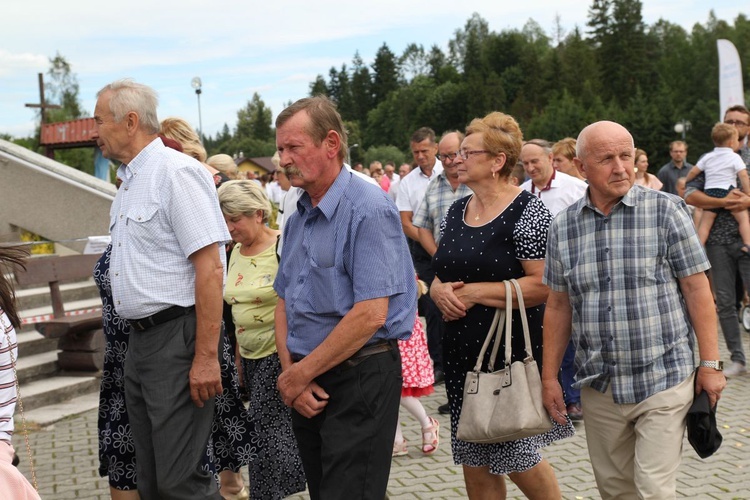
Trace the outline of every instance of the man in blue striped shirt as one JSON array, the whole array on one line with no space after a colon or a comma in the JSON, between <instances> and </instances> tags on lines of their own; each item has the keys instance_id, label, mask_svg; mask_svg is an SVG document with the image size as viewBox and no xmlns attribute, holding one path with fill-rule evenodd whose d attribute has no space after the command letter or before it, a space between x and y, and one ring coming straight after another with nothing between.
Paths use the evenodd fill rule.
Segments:
<instances>
[{"instance_id":1,"label":"man in blue striped shirt","mask_svg":"<svg viewBox=\"0 0 750 500\"><path fill-rule=\"evenodd\" d=\"M597 122L583 129L578 139L576 164L586 175L589 185L586 195L556 216L549 231L544 281L550 288L544 319L543 398L549 414L560 423L565 423L565 406L557 372L571 335L576 348L576 385L580 387L589 452L599 490L603 498L675 499L676 473L680 463L686 415L695 392L706 391L713 406L726 384L719 359L716 314L705 270L710 267L683 201L678 197L634 185L634 149L632 136L624 127L613 122ZM693 334L697 340L701 363L693 384Z\"/></svg>"},{"instance_id":2,"label":"man in blue striped shirt","mask_svg":"<svg viewBox=\"0 0 750 500\"><path fill-rule=\"evenodd\" d=\"M324 97L303 98L281 112L276 121L280 165L292 184L305 190L284 227L284 249L274 287L279 297L275 316L277 348L283 370L277 383L284 402L293 408L292 419L312 499L383 499L386 492L401 391L401 363L396 340L410 337L416 313L416 281L398 211L386 193L343 168L347 145L343 123L332 102Z\"/></svg>"}]
</instances>

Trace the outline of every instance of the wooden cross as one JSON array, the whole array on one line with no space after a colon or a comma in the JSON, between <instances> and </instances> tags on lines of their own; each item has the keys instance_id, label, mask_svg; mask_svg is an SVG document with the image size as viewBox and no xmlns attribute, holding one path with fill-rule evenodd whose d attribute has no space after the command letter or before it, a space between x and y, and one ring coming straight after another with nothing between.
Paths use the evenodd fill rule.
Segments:
<instances>
[{"instance_id":1,"label":"wooden cross","mask_svg":"<svg viewBox=\"0 0 750 500\"><path fill-rule=\"evenodd\" d=\"M41 108L41 124L44 124L46 121L46 109L59 109L62 107L60 105L48 104L45 100L44 86L43 73L39 73L38 77L40 96L40 104L30 104L28 103L24 106L31 108Z\"/></svg>"}]
</instances>

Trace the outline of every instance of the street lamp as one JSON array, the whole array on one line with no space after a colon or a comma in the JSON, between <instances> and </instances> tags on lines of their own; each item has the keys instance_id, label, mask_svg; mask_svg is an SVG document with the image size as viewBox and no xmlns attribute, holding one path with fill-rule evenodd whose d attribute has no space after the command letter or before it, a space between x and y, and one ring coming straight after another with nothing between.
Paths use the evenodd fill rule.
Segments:
<instances>
[{"instance_id":1,"label":"street lamp","mask_svg":"<svg viewBox=\"0 0 750 500\"><path fill-rule=\"evenodd\" d=\"M674 125L674 131L677 133L682 135L683 142L686 138L686 132L691 130L692 126L690 121L682 119Z\"/></svg>"},{"instance_id":2,"label":"street lamp","mask_svg":"<svg viewBox=\"0 0 750 500\"><path fill-rule=\"evenodd\" d=\"M360 144L356 143L349 146L348 151L348 158L351 163L351 153L353 149L359 147L359 145Z\"/></svg>"},{"instance_id":3,"label":"street lamp","mask_svg":"<svg viewBox=\"0 0 750 500\"><path fill-rule=\"evenodd\" d=\"M199 118L199 135L202 143L202 121L200 100L200 96L202 92L202 82L200 77L195 76L191 82L191 86L195 89L196 97L197 95Z\"/></svg>"}]
</instances>

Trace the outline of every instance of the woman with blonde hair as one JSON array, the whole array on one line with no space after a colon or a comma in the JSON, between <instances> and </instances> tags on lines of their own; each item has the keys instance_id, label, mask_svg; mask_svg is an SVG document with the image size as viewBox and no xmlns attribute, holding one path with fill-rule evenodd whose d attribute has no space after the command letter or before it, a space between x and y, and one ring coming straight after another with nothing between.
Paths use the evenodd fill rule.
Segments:
<instances>
[{"instance_id":1,"label":"woman with blonde hair","mask_svg":"<svg viewBox=\"0 0 750 500\"><path fill-rule=\"evenodd\" d=\"M577 167L573 162L573 159L576 155L576 139L568 137L559 141L552 146L552 152L553 156L552 160L552 164L555 169L566 174L580 179L585 181L586 179Z\"/></svg>"},{"instance_id":2,"label":"woman with blonde hair","mask_svg":"<svg viewBox=\"0 0 750 500\"><path fill-rule=\"evenodd\" d=\"M171 117L162 120L161 125L160 134L176 141L182 146L182 152L201 162L204 167L212 176L217 187L222 183L230 180L228 176L216 168L207 163L207 153L198 135L188 122L181 118Z\"/></svg>"},{"instance_id":3,"label":"woman with blonde hair","mask_svg":"<svg viewBox=\"0 0 750 500\"><path fill-rule=\"evenodd\" d=\"M206 163L219 171L225 175L231 180L237 180L238 176L238 169L232 157L227 154L220 153L207 158Z\"/></svg>"},{"instance_id":4,"label":"woman with blonde hair","mask_svg":"<svg viewBox=\"0 0 750 500\"><path fill-rule=\"evenodd\" d=\"M647 155L645 151L639 148L635 151L635 183L655 190L661 190L663 184L655 175L648 173L648 168L649 164Z\"/></svg>"},{"instance_id":5,"label":"woman with blonde hair","mask_svg":"<svg viewBox=\"0 0 750 500\"><path fill-rule=\"evenodd\" d=\"M249 465L250 498L280 499L304 490L306 481L291 421L291 409L284 404L276 385L282 367L276 350L274 314L278 298L273 286L278 269L277 244L280 232L267 226L272 207L263 187L250 179L226 182L218 189L219 203L235 246L229 261L224 299L232 308L232 317L235 325L245 388L249 401L249 410L260 427L257 445L261 452Z\"/></svg>"},{"instance_id":6,"label":"woman with blonde hair","mask_svg":"<svg viewBox=\"0 0 750 500\"><path fill-rule=\"evenodd\" d=\"M509 179L520 154L523 134L514 118L496 111L470 123L454 164L458 166L459 180L475 193L457 201L450 207L443 222L443 235L432 262L436 277L431 287L431 296L447 322L443 340L445 379L451 415L451 443L454 462L462 466L469 499L504 499L506 495L505 474L509 477L528 498L543 500L561 499L561 494L552 466L538 453L541 447L574 434L570 421L564 426L557 424L548 433L498 444L481 444L462 441L456 436L463 400L465 373L472 371L497 308L504 308L507 301L511 301L515 309L512 320L514 332L522 331L517 299L505 295L504 280L517 279L523 294L531 337L533 354L538 364L542 359L542 328L543 306L549 290L542 282L547 231L553 217L538 197L513 185ZM512 362L526 358L523 335L512 335Z\"/></svg>"}]
</instances>

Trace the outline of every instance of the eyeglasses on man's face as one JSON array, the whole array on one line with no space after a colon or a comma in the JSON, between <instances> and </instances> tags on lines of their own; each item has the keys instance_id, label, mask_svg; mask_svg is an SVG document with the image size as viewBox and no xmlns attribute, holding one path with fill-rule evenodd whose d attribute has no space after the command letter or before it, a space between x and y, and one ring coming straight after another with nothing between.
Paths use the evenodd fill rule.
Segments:
<instances>
[{"instance_id":1,"label":"eyeglasses on man's face","mask_svg":"<svg viewBox=\"0 0 750 500\"><path fill-rule=\"evenodd\" d=\"M748 123L737 120L725 120L724 123L736 126L748 126Z\"/></svg>"},{"instance_id":2,"label":"eyeglasses on man's face","mask_svg":"<svg viewBox=\"0 0 750 500\"><path fill-rule=\"evenodd\" d=\"M453 161L458 156L458 152L454 152L456 153L436 154L436 158L440 161L442 162L447 161Z\"/></svg>"},{"instance_id":3,"label":"eyeglasses on man's face","mask_svg":"<svg viewBox=\"0 0 750 500\"><path fill-rule=\"evenodd\" d=\"M456 153L464 160L467 160L471 155L476 154L485 153L489 154L492 152L485 150L461 150Z\"/></svg>"}]
</instances>

